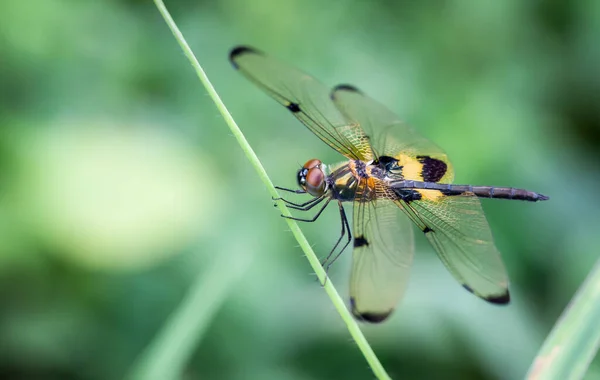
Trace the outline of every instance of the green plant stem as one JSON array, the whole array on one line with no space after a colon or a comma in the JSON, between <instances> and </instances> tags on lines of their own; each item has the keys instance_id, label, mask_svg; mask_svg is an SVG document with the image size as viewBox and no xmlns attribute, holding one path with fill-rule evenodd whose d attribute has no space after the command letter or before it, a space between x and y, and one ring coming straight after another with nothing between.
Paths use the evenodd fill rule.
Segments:
<instances>
[{"instance_id":1,"label":"green plant stem","mask_svg":"<svg viewBox=\"0 0 600 380\"><path fill-rule=\"evenodd\" d=\"M157 335L143 352L132 366L131 371L127 377L128 380L159 380L180 378L190 357L213 317L223 303L233 286L245 271L254 255L248 254L238 254L232 262L232 257L225 255L218 255L214 260L211 266L199 274L178 307L169 318Z\"/></svg>"},{"instance_id":2,"label":"green plant stem","mask_svg":"<svg viewBox=\"0 0 600 380\"><path fill-rule=\"evenodd\" d=\"M527 374L527 379L534 380L573 380L583 378L591 361L595 356L600 344L600 329L598 325L600 318L600 260L598 260L588 276L561 316L548 336Z\"/></svg>"},{"instance_id":3,"label":"green plant stem","mask_svg":"<svg viewBox=\"0 0 600 380\"><path fill-rule=\"evenodd\" d=\"M295 221L286 219L290 229L306 256L319 279L332 302L345 323L352 337L365 357L375 375L380 379L390 379L388 375L362 333L357 323L349 312L343 300L336 290L331 281L325 281L326 275L318 259L312 250L308 242ZM255 153L252 149L215 90L166 8L162 0L153 0L189 61L232 132L242 149L273 197L278 197L277 192ZM290 216L289 211L282 202L278 202L278 206L283 215Z\"/></svg>"}]
</instances>

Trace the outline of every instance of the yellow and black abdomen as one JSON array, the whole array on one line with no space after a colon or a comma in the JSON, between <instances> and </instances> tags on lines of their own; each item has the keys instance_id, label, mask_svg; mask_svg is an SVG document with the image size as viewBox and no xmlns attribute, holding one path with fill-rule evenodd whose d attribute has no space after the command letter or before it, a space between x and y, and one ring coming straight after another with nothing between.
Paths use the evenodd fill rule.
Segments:
<instances>
[{"instance_id":1,"label":"yellow and black abdomen","mask_svg":"<svg viewBox=\"0 0 600 380\"><path fill-rule=\"evenodd\" d=\"M479 186L467 185L453 185L454 172L451 165L445 155L436 157L428 156L411 156L404 153L397 156L399 171L403 180L394 182L392 186L397 194L407 201L426 199L432 201L436 201L445 196L456 196L470 193L478 197L530 201L535 202L549 199L541 194L522 189L507 187Z\"/></svg>"},{"instance_id":2,"label":"yellow and black abdomen","mask_svg":"<svg viewBox=\"0 0 600 380\"><path fill-rule=\"evenodd\" d=\"M550 198L538 193L522 189L507 187L479 186L445 184L408 180L392 182L391 186L394 190L403 200L408 202L425 199L435 201L441 197L448 196L473 195L478 197L529 201L533 202L547 200Z\"/></svg>"}]
</instances>

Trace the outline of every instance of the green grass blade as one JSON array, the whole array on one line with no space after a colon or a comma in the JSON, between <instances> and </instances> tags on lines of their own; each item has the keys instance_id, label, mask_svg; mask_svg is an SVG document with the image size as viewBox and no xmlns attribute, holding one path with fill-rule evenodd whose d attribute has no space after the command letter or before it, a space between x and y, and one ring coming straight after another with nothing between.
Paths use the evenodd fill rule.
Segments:
<instances>
[{"instance_id":1,"label":"green grass blade","mask_svg":"<svg viewBox=\"0 0 600 380\"><path fill-rule=\"evenodd\" d=\"M577 292L553 328L543 345L528 373L527 378L533 380L574 380L583 378L590 363L596 355L600 342L600 260L599 260Z\"/></svg>"},{"instance_id":2,"label":"green grass blade","mask_svg":"<svg viewBox=\"0 0 600 380\"><path fill-rule=\"evenodd\" d=\"M338 312L347 326L349 332L366 359L375 375L380 379L389 379L389 377L362 333L358 325L346 307L345 303L336 290L331 281L325 281L325 273L318 259L312 250L308 242L295 221L286 219L290 229L308 259L310 264L321 282L325 284L324 288ZM242 149L273 197L278 197L277 192L255 153L250 146L231 115L228 111L196 58L161 0L153 0L197 74L200 80L213 100ZM278 202L278 206L283 215L291 216L289 212L282 202Z\"/></svg>"}]
</instances>

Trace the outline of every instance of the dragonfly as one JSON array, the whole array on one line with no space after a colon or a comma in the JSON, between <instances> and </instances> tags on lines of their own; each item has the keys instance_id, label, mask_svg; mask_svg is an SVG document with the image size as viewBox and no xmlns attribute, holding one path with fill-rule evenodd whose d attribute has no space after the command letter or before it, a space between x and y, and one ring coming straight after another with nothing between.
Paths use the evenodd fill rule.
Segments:
<instances>
[{"instance_id":1,"label":"dragonfly","mask_svg":"<svg viewBox=\"0 0 600 380\"><path fill-rule=\"evenodd\" d=\"M413 224L426 237L447 269L466 290L493 304L508 304L510 300L508 275L481 205L480 198L489 198L535 202L550 199L542 194L518 188L453 184L454 169L445 152L408 125L386 107L351 85L343 84L330 89L307 73L251 47L239 45L230 51L230 61L235 69L285 107L317 137L346 158L342 163L327 165L318 159L309 159L297 172L298 189L276 188L283 191L312 196L307 202L298 203L282 198L274 198L301 212L317 209L314 216L307 218L285 217L304 222L315 222L331 202L337 203L341 221L341 235L322 263L328 272L330 266L352 242L353 249L350 283L350 308L356 320L378 324L389 317L405 292L414 255L414 241ZM353 207L352 230L343 206L351 201Z\"/></svg>"}]
</instances>

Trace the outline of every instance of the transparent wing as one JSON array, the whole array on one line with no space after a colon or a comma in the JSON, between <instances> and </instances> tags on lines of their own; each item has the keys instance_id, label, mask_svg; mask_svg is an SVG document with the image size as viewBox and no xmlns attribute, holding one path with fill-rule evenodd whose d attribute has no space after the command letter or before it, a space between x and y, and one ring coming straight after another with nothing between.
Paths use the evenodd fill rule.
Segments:
<instances>
[{"instance_id":1,"label":"transparent wing","mask_svg":"<svg viewBox=\"0 0 600 380\"><path fill-rule=\"evenodd\" d=\"M348 123L360 125L368 138L375 157L386 156L393 157L399 160L399 165L404 167L403 174L406 179L430 182L451 183L454 177L453 168L447 157L446 153L434 143L424 137L411 127L403 123L397 115L380 103L369 97L351 85L341 85L334 88L330 96L337 107L347 120Z\"/></svg>"},{"instance_id":2,"label":"transparent wing","mask_svg":"<svg viewBox=\"0 0 600 380\"><path fill-rule=\"evenodd\" d=\"M442 261L455 278L469 291L491 303L504 304L510 302L508 277L499 252L495 246L490 228L486 219L479 200L473 193L465 193L455 196L446 196L435 190L418 190L422 195L422 200L409 202L397 201L397 203L422 230Z\"/></svg>"},{"instance_id":3,"label":"transparent wing","mask_svg":"<svg viewBox=\"0 0 600 380\"><path fill-rule=\"evenodd\" d=\"M373 156L368 142L359 126L348 122L334 105L330 97L330 90L311 76L295 68L252 48L242 46L232 50L230 54L230 60L233 66L277 101L283 105L310 130L331 147L348 158L366 160Z\"/></svg>"},{"instance_id":4,"label":"transparent wing","mask_svg":"<svg viewBox=\"0 0 600 380\"><path fill-rule=\"evenodd\" d=\"M414 240L411 221L403 213L399 212L394 202L384 195L383 188L377 189L377 195L371 202L372 194L367 193L368 187L363 184L358 186L356 198L354 205L354 244L350 291L352 312L357 319L374 323L382 322L392 313L406 289L414 253Z\"/></svg>"}]
</instances>

